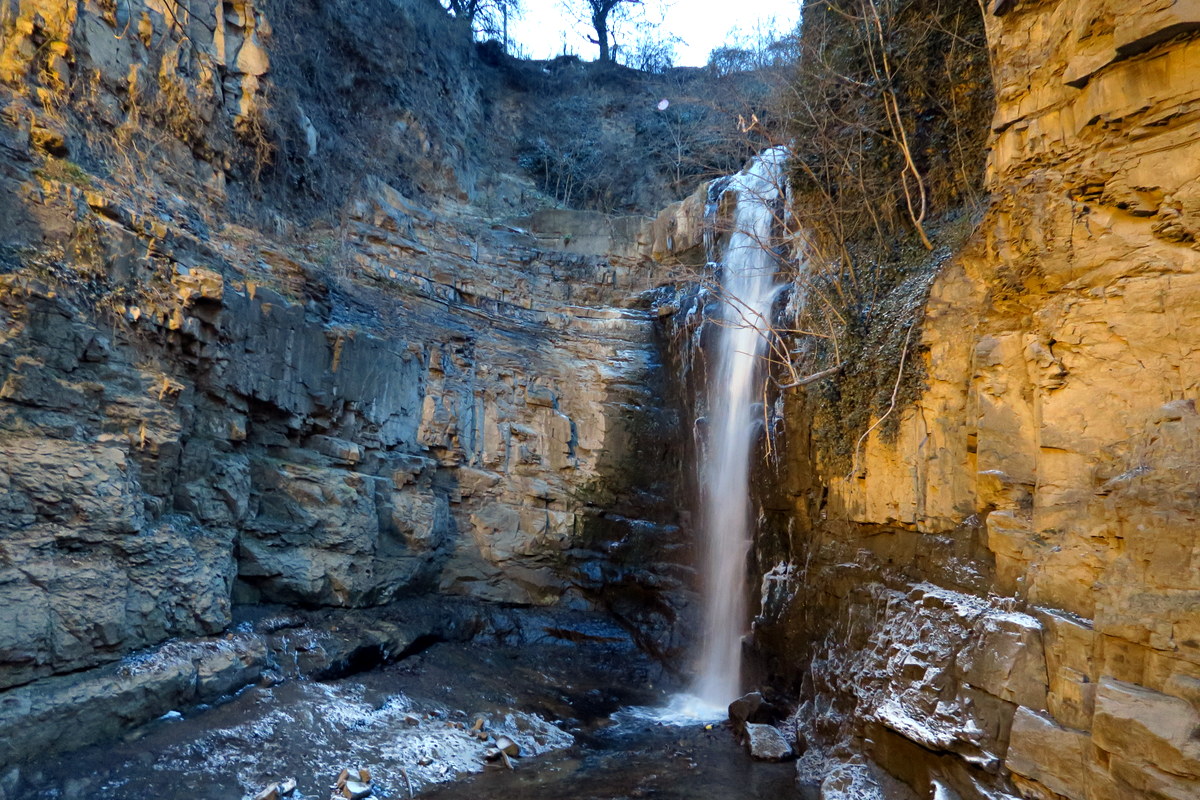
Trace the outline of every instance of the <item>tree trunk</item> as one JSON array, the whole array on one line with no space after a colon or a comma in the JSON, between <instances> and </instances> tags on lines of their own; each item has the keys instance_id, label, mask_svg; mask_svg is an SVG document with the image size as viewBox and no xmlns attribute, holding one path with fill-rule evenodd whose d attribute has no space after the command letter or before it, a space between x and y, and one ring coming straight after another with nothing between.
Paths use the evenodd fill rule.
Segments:
<instances>
[{"instance_id":1,"label":"tree trunk","mask_svg":"<svg viewBox=\"0 0 1200 800\"><path fill-rule=\"evenodd\" d=\"M593 25L597 33L596 40L600 50L599 60L603 62L611 61L611 56L609 48L607 21L607 15L594 14L592 19Z\"/></svg>"}]
</instances>

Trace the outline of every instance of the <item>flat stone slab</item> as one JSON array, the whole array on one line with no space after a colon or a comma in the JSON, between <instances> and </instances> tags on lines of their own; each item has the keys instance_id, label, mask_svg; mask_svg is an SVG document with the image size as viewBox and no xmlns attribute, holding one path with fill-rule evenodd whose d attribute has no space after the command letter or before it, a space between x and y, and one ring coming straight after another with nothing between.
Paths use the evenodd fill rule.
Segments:
<instances>
[{"instance_id":1,"label":"flat stone slab","mask_svg":"<svg viewBox=\"0 0 1200 800\"><path fill-rule=\"evenodd\" d=\"M780 731L773 726L764 724L747 723L745 727L747 748L751 756L756 759L766 761L781 761L794 757L794 752L792 746Z\"/></svg>"}]
</instances>

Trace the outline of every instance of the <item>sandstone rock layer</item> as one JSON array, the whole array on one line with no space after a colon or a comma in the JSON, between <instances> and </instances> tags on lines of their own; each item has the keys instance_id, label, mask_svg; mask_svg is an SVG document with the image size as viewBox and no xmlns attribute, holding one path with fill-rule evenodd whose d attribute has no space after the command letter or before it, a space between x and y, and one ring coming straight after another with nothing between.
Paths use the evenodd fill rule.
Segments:
<instances>
[{"instance_id":1,"label":"sandstone rock layer","mask_svg":"<svg viewBox=\"0 0 1200 800\"><path fill-rule=\"evenodd\" d=\"M1200 571L1197 567L1197 362L1200 262L1193 231L1198 222L1200 59L1200 8L1185 2L1034 2L997 3L987 22L997 94L988 180L992 201L971 244L945 267L933 285L921 332L928 381L918 403L905 409L895 439L872 431L850 475L803 462L789 471L800 505L774 499L782 515L811 521L811 536L764 581L760 638L778 665L793 658L811 664L805 709L813 727L835 737L853 729L873 757L920 793L943 789L965 799L1011 795L1078 800L1196 797L1200 790L1194 747L1200 655ZM804 410L796 407L791 440L803 444Z\"/></svg>"}]
</instances>

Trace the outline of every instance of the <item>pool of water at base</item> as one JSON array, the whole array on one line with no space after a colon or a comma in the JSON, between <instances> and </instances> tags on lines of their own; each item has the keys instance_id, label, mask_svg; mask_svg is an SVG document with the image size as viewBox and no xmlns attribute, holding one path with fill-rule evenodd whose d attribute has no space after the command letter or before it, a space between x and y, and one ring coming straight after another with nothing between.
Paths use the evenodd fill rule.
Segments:
<instances>
[{"instance_id":1,"label":"pool of water at base","mask_svg":"<svg viewBox=\"0 0 1200 800\"><path fill-rule=\"evenodd\" d=\"M754 762L736 741L718 710L694 707L678 696L673 703L650 668L625 652L587 648L487 647L443 644L404 661L330 682L288 681L278 685L253 687L214 707L170 715L121 739L23 767L23 800L139 800L168 797L183 800L236 800L250 797L272 781L294 776L299 785L291 800L325 800L341 767L369 767L378 800L400 800L412 796L450 800L489 798L500 800L622 800L629 797L668 800L807 800L813 796L795 785L793 764ZM476 742L468 733L480 717L498 734L504 731L522 743L522 757L513 759L514 770L486 760L488 743Z\"/></svg>"},{"instance_id":2,"label":"pool of water at base","mask_svg":"<svg viewBox=\"0 0 1200 800\"><path fill-rule=\"evenodd\" d=\"M579 736L572 748L540 757L512 771L499 767L432 790L422 796L438 800L475 800L488 797L509 800L618 800L650 798L657 800L815 800L816 794L796 787L794 764L754 762L735 742L727 726L677 725L628 720Z\"/></svg>"}]
</instances>

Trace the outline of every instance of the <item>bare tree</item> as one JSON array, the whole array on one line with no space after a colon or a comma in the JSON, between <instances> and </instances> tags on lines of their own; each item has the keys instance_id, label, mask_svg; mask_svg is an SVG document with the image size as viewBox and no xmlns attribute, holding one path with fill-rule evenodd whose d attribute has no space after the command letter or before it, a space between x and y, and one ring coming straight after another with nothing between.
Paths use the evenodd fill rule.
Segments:
<instances>
[{"instance_id":1,"label":"bare tree","mask_svg":"<svg viewBox=\"0 0 1200 800\"><path fill-rule=\"evenodd\" d=\"M626 10L629 6L642 5L642 0L585 0L585 9L590 15L590 21L596 33L595 37L589 37L590 42L599 46L599 60L603 62L609 62L613 60L610 44L611 32L611 25L615 16Z\"/></svg>"},{"instance_id":2,"label":"bare tree","mask_svg":"<svg viewBox=\"0 0 1200 800\"><path fill-rule=\"evenodd\" d=\"M647 29L641 32L637 40L630 46L622 47L616 55L616 60L625 65L641 71L658 74L664 73L673 67L676 56L675 45L683 41L677 36L663 35L654 30Z\"/></svg>"},{"instance_id":3,"label":"bare tree","mask_svg":"<svg viewBox=\"0 0 1200 800\"><path fill-rule=\"evenodd\" d=\"M443 6L457 18L467 21L473 33L479 33L489 36L502 36L507 49L507 25L509 17L519 11L519 0L443 0Z\"/></svg>"}]
</instances>

